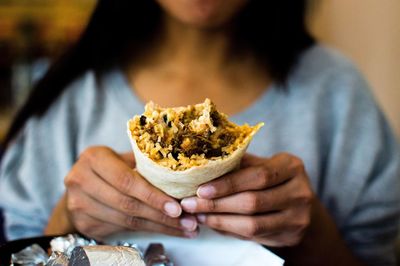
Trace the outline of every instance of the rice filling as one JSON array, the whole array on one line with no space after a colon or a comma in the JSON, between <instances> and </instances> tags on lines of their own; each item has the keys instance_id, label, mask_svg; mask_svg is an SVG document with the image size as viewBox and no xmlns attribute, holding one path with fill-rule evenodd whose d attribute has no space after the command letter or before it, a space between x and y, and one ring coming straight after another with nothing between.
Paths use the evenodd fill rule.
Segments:
<instances>
[{"instance_id":1,"label":"rice filling","mask_svg":"<svg viewBox=\"0 0 400 266\"><path fill-rule=\"evenodd\" d=\"M152 160L161 165L179 171L206 164L210 160L218 160L228 156L244 144L247 137L250 137L255 127L252 127L246 124L240 126L233 123L228 120L226 115L217 111L215 105L207 98L204 103L185 107L169 108L162 108L152 102L147 103L143 115L135 116L129 122L129 127L132 138L136 141L138 148Z\"/></svg>"}]
</instances>

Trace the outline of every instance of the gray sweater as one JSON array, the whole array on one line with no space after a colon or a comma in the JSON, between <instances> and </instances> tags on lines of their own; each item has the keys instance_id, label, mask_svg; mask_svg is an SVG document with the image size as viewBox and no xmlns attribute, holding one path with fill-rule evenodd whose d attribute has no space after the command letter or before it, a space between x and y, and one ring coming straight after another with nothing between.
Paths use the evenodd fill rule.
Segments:
<instances>
[{"instance_id":1,"label":"gray sweater","mask_svg":"<svg viewBox=\"0 0 400 266\"><path fill-rule=\"evenodd\" d=\"M330 212L346 242L353 251L372 265L394 263L393 244L399 223L400 203L400 155L398 145L386 121L373 98L364 79L349 61L336 52L321 46L315 46L304 53L290 77L286 92L273 83L260 98L244 111L231 117L234 122L255 124L263 120L266 124L255 137L247 152L266 157L282 151L293 153L303 159L314 190L322 202ZM132 91L120 70L114 69L98 79L91 70L72 83L52 105L44 116L31 118L21 133L6 152L1 165L0 180L0 205L4 210L7 237L11 239L41 235L53 208L64 191L63 179L81 152L91 145L107 145L120 152L130 150L126 129L126 121L134 115L142 113L144 105Z\"/></svg>"}]
</instances>

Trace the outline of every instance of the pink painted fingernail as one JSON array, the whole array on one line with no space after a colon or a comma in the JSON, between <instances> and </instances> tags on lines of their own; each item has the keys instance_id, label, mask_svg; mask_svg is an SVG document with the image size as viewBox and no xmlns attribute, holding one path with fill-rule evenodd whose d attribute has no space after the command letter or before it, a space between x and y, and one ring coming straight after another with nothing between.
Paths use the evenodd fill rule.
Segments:
<instances>
[{"instance_id":1,"label":"pink painted fingernail","mask_svg":"<svg viewBox=\"0 0 400 266\"><path fill-rule=\"evenodd\" d=\"M164 209L167 214L172 217L177 217L181 214L182 210L179 204L174 202L168 202L164 204Z\"/></svg>"},{"instance_id":2,"label":"pink painted fingernail","mask_svg":"<svg viewBox=\"0 0 400 266\"><path fill-rule=\"evenodd\" d=\"M180 221L180 223L185 229L189 231L193 231L195 230L197 226L197 222L195 220L188 218L182 218Z\"/></svg>"},{"instance_id":3,"label":"pink painted fingernail","mask_svg":"<svg viewBox=\"0 0 400 266\"><path fill-rule=\"evenodd\" d=\"M205 185L198 188L197 195L201 198L211 198L216 194L216 190L214 186L210 185Z\"/></svg>"},{"instance_id":4,"label":"pink painted fingernail","mask_svg":"<svg viewBox=\"0 0 400 266\"><path fill-rule=\"evenodd\" d=\"M201 223L205 223L206 219L206 216L204 214L201 214L197 215L197 220Z\"/></svg>"},{"instance_id":5,"label":"pink painted fingernail","mask_svg":"<svg viewBox=\"0 0 400 266\"><path fill-rule=\"evenodd\" d=\"M181 201L181 204L184 210L188 212L193 212L195 211L197 206L197 202L195 198L186 198Z\"/></svg>"}]
</instances>

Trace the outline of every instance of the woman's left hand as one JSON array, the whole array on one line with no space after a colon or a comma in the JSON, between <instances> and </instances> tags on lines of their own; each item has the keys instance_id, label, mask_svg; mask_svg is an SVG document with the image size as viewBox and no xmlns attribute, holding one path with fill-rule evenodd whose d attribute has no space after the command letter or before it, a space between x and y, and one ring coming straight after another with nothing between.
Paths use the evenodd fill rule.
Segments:
<instances>
[{"instance_id":1,"label":"woman's left hand","mask_svg":"<svg viewBox=\"0 0 400 266\"><path fill-rule=\"evenodd\" d=\"M269 158L262 158L246 154L242 161L241 169L230 173L215 180L200 186L197 192L198 197L185 198L181 202L183 209L190 213L196 213L199 221L211 228L226 234L233 235L240 238L249 239L271 247L280 247L297 245L301 241L306 230L310 224L311 208L315 198L302 160L290 154L282 153Z\"/></svg>"}]
</instances>

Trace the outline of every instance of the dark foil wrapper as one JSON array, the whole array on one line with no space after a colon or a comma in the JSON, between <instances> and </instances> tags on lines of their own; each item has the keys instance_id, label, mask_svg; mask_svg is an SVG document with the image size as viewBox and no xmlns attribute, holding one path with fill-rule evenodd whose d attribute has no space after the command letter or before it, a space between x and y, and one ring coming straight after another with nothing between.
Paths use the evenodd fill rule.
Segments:
<instances>
[{"instance_id":1,"label":"dark foil wrapper","mask_svg":"<svg viewBox=\"0 0 400 266\"><path fill-rule=\"evenodd\" d=\"M155 244L150 244L145 253L145 262L147 266L173 266L173 264L169 259L165 253L164 247L162 244L158 243L153 243Z\"/></svg>"}]
</instances>

